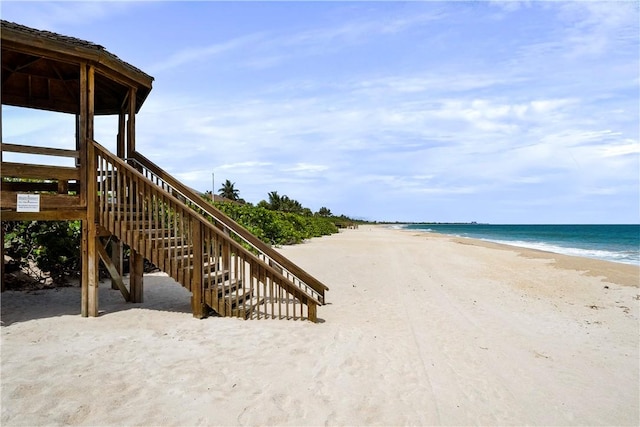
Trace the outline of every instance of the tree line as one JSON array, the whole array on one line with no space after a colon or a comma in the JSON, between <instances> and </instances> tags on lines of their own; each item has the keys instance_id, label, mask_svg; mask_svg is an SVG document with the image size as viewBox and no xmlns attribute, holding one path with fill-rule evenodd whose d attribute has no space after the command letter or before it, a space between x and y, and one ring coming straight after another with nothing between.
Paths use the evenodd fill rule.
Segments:
<instances>
[{"instance_id":1,"label":"tree line","mask_svg":"<svg viewBox=\"0 0 640 427\"><path fill-rule=\"evenodd\" d=\"M305 207L298 201L290 198L286 195L279 195L277 191L272 191L268 193L268 200L261 200L256 206L275 211L285 212L299 214L309 216L314 215L324 217L332 217L331 210L325 207L321 207L317 212L313 213L310 209ZM218 195L228 200L242 204L252 204L247 202L239 196L239 190L235 187L235 183L227 179L218 190ZM203 195L212 200L211 192L208 192Z\"/></svg>"}]
</instances>

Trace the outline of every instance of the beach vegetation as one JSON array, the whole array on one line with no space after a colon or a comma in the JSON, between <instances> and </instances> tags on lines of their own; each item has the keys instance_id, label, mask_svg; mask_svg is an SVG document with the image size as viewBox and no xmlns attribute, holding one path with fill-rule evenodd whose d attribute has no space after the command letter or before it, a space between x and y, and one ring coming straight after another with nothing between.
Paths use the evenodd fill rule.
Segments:
<instances>
[{"instance_id":1,"label":"beach vegetation","mask_svg":"<svg viewBox=\"0 0 640 427\"><path fill-rule=\"evenodd\" d=\"M8 221L3 223L4 233L5 254L20 268L29 270L36 279L42 281L46 278L43 272L56 282L64 282L66 277L77 275L80 265L81 221Z\"/></svg>"},{"instance_id":2,"label":"beach vegetation","mask_svg":"<svg viewBox=\"0 0 640 427\"><path fill-rule=\"evenodd\" d=\"M274 245L283 245L299 243L306 239L336 233L338 229L335 223L329 218L318 217L301 213L295 213L270 209L265 206L267 202L252 206L248 204L242 205L225 202L215 202L213 205L244 227L257 237L266 243Z\"/></svg>"},{"instance_id":3,"label":"beach vegetation","mask_svg":"<svg viewBox=\"0 0 640 427\"><path fill-rule=\"evenodd\" d=\"M303 207L299 201L290 198L286 195L280 196L277 191L268 192L268 200L263 200L258 203L258 206L274 211L278 211L306 215L313 215L312 211L308 208Z\"/></svg>"}]
</instances>

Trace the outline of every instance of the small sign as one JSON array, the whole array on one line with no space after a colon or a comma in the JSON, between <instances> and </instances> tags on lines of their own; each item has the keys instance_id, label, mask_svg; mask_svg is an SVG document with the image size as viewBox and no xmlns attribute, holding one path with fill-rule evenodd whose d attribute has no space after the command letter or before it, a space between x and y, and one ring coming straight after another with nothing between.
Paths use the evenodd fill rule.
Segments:
<instances>
[{"instance_id":1,"label":"small sign","mask_svg":"<svg viewBox=\"0 0 640 427\"><path fill-rule=\"evenodd\" d=\"M40 194L17 194L17 212L40 212Z\"/></svg>"}]
</instances>

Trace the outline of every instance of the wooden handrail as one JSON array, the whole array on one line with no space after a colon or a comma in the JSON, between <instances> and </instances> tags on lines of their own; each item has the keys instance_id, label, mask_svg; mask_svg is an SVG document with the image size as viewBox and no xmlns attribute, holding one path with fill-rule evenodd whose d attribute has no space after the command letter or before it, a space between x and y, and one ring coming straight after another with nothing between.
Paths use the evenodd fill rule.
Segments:
<instances>
[{"instance_id":1,"label":"wooden handrail","mask_svg":"<svg viewBox=\"0 0 640 427\"><path fill-rule=\"evenodd\" d=\"M37 179L75 180L80 180L80 169L73 167L51 166L27 164L22 163L2 162L1 165L1 173L2 177L28 178Z\"/></svg>"},{"instance_id":2,"label":"wooden handrail","mask_svg":"<svg viewBox=\"0 0 640 427\"><path fill-rule=\"evenodd\" d=\"M253 235L228 216L209 203L191 189L180 182L139 152L135 151L131 153L132 159L151 172L163 181L176 190L192 202L200 209L206 212L210 215L218 222L232 231L260 252L264 254L270 259L296 277L303 283L319 294L324 304L324 294L329 288L301 268L296 265L271 247Z\"/></svg>"},{"instance_id":3,"label":"wooden handrail","mask_svg":"<svg viewBox=\"0 0 640 427\"><path fill-rule=\"evenodd\" d=\"M250 259L262 268L270 273L270 275L279 279L279 285L285 290L297 298L302 302L308 304L315 304L322 305L324 302L315 297L304 292L275 268L257 257L242 245L234 240L200 214L187 205L169 192L156 185L150 181L136 169L128 164L123 160L113 155L98 143L92 140L97 154L106 159L117 167L119 174L123 171L141 180L141 184L148 184L152 192L157 193L159 197L170 202L174 205L180 208L183 212L187 212L190 217L214 233L233 247L235 253L241 254L246 259Z\"/></svg>"},{"instance_id":4,"label":"wooden handrail","mask_svg":"<svg viewBox=\"0 0 640 427\"><path fill-rule=\"evenodd\" d=\"M1 147L2 151L6 152L23 153L27 154L44 155L63 157L78 158L79 156L79 151L77 150L60 149L56 148L43 147L23 145L5 143L1 143Z\"/></svg>"}]
</instances>

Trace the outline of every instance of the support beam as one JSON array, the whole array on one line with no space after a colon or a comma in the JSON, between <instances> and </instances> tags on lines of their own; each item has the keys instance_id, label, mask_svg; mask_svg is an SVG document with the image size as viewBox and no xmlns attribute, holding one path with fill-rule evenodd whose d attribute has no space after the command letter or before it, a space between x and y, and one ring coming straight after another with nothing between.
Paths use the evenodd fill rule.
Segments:
<instances>
[{"instance_id":1,"label":"support beam","mask_svg":"<svg viewBox=\"0 0 640 427\"><path fill-rule=\"evenodd\" d=\"M316 323L318 322L317 317L317 306L314 302L308 301L307 305L308 309L308 319L312 322Z\"/></svg>"},{"instance_id":2,"label":"support beam","mask_svg":"<svg viewBox=\"0 0 640 427\"><path fill-rule=\"evenodd\" d=\"M202 236L201 223L198 221L192 221L192 228L193 266L193 274L191 278L191 282L192 300L191 298L192 312L194 317L200 319L206 317L207 311L204 303L203 288L203 265Z\"/></svg>"},{"instance_id":3,"label":"support beam","mask_svg":"<svg viewBox=\"0 0 640 427\"><path fill-rule=\"evenodd\" d=\"M126 122L125 111L120 111L118 118L118 125L117 142L116 153L119 158L125 158L125 149L126 141L125 137L126 131Z\"/></svg>"},{"instance_id":4,"label":"support beam","mask_svg":"<svg viewBox=\"0 0 640 427\"><path fill-rule=\"evenodd\" d=\"M144 257L132 248L131 247L129 260L130 264L130 301L134 303L143 303L143 284L144 262Z\"/></svg>"},{"instance_id":5,"label":"support beam","mask_svg":"<svg viewBox=\"0 0 640 427\"><path fill-rule=\"evenodd\" d=\"M44 220L42 221L50 220L59 221L82 220L86 220L86 210L82 209L77 209L75 210L51 210L36 212L2 211L1 215L3 221L31 221Z\"/></svg>"},{"instance_id":6,"label":"support beam","mask_svg":"<svg viewBox=\"0 0 640 427\"><path fill-rule=\"evenodd\" d=\"M89 317L88 304L89 275L88 268L89 261L88 252L88 222L85 217L81 222L81 275L80 279L81 285L81 317Z\"/></svg>"},{"instance_id":7,"label":"support beam","mask_svg":"<svg viewBox=\"0 0 640 427\"><path fill-rule=\"evenodd\" d=\"M87 191L87 146L86 142L87 128L86 124L87 98L87 89L86 66L81 63L79 81L80 89L80 98L79 113L76 117L76 147L80 154L78 162L79 162L80 172L80 190L79 194L81 199L81 205L86 207Z\"/></svg>"},{"instance_id":8,"label":"support beam","mask_svg":"<svg viewBox=\"0 0 640 427\"><path fill-rule=\"evenodd\" d=\"M75 160L75 167L81 167L81 166L86 158L86 153L82 150L81 145L81 135L83 135L80 122L80 115L76 113L75 118L75 145L78 155ZM80 177L85 177L85 174L81 171ZM82 111L82 104L80 104L79 111ZM81 100L82 102L82 95Z\"/></svg>"},{"instance_id":9,"label":"support beam","mask_svg":"<svg viewBox=\"0 0 640 427\"><path fill-rule=\"evenodd\" d=\"M120 290L126 302L127 301L131 301L130 294L126 288L124 284L121 276L118 272L114 264L101 243L98 237L95 237L96 241L96 248L98 252L100 258L110 274L112 279L112 283L116 282L116 288Z\"/></svg>"},{"instance_id":10,"label":"support beam","mask_svg":"<svg viewBox=\"0 0 640 427\"><path fill-rule=\"evenodd\" d=\"M2 223L0 223L0 255L1 259L0 270L0 292L5 292L5 272L4 249L4 227Z\"/></svg>"},{"instance_id":11,"label":"support beam","mask_svg":"<svg viewBox=\"0 0 640 427\"><path fill-rule=\"evenodd\" d=\"M87 179L87 220L88 236L87 234L88 264L87 268L88 276L88 316L95 317L99 316L98 302L99 292L98 261L99 257L96 243L97 229L96 201L97 195L96 156L93 144L94 98L94 68L91 66L87 66L86 79L87 100L85 117L86 127L86 134L84 138L84 144L86 148L87 157L86 161Z\"/></svg>"},{"instance_id":12,"label":"support beam","mask_svg":"<svg viewBox=\"0 0 640 427\"><path fill-rule=\"evenodd\" d=\"M69 181L67 180L59 180L57 184L57 190L59 194L67 194L69 191Z\"/></svg>"},{"instance_id":13,"label":"support beam","mask_svg":"<svg viewBox=\"0 0 640 427\"><path fill-rule=\"evenodd\" d=\"M132 87L129 90L128 120L127 133L127 146L126 148L127 158L130 158L132 153L135 151L135 125L136 103L136 89Z\"/></svg>"},{"instance_id":14,"label":"support beam","mask_svg":"<svg viewBox=\"0 0 640 427\"><path fill-rule=\"evenodd\" d=\"M87 180L88 174L86 165L87 161L86 129L87 111L87 69L85 65L81 63L79 71L79 114L76 115L76 142L80 155L78 160L80 168L80 193L81 205L86 206L87 198ZM86 216L88 212L84 211L82 220L81 261L81 317L89 317L89 266L90 262L89 251L89 235L90 237L89 223L94 221Z\"/></svg>"},{"instance_id":15,"label":"support beam","mask_svg":"<svg viewBox=\"0 0 640 427\"><path fill-rule=\"evenodd\" d=\"M0 263L0 292L5 292L5 279L4 275L5 273L4 250L4 226L0 220ZM0 144L2 144L4 140L3 138L2 115L2 110L0 107ZM0 165L3 160L3 150L0 149ZM2 184L2 180L0 177L0 189L4 190Z\"/></svg>"},{"instance_id":16,"label":"support beam","mask_svg":"<svg viewBox=\"0 0 640 427\"><path fill-rule=\"evenodd\" d=\"M124 246L123 242L116 237L117 236L112 236L110 245L111 251L111 260L119 276L123 276L123 252ZM118 285L112 278L112 289L119 289Z\"/></svg>"}]
</instances>

